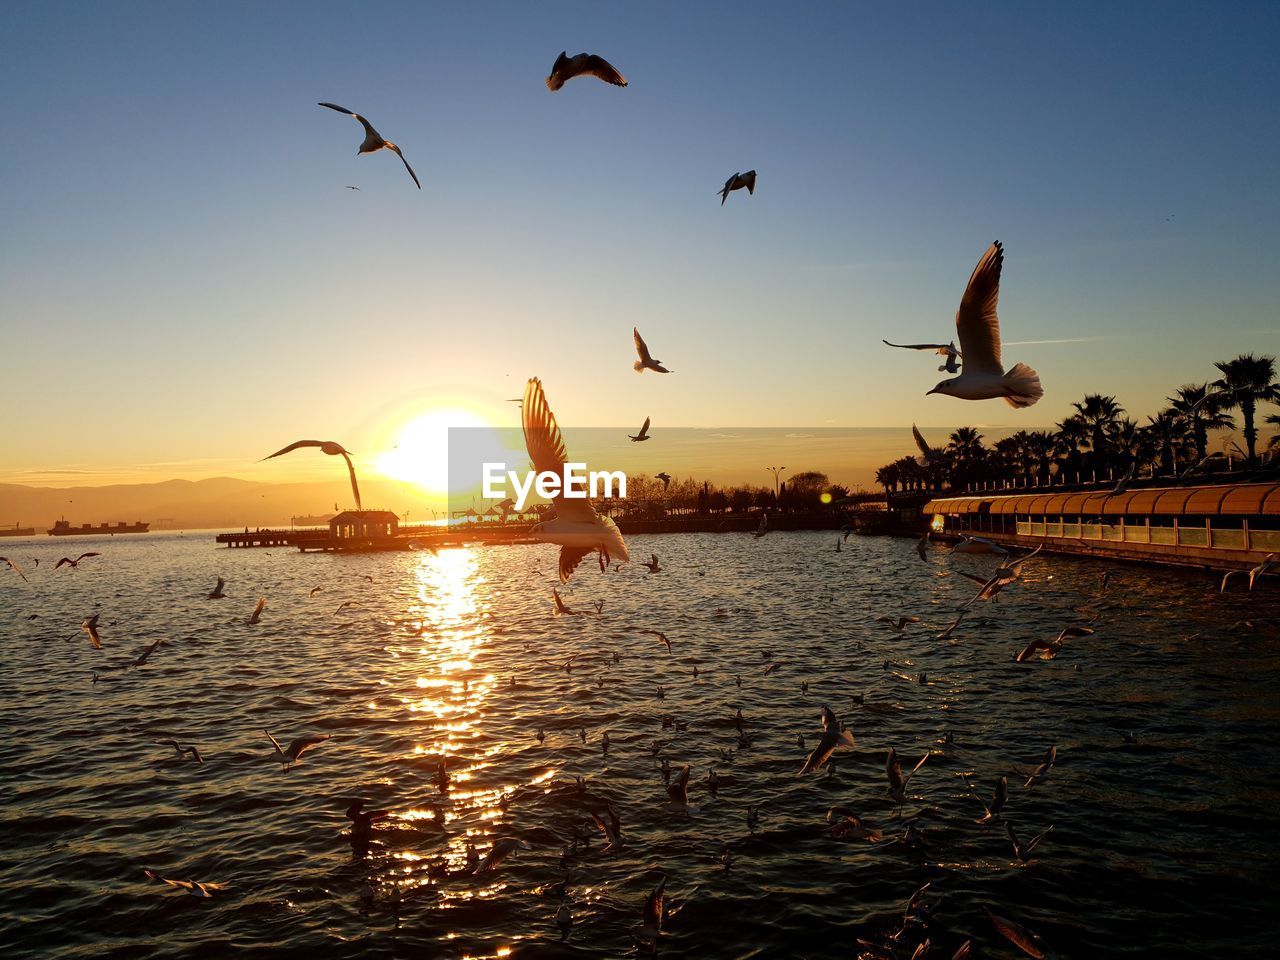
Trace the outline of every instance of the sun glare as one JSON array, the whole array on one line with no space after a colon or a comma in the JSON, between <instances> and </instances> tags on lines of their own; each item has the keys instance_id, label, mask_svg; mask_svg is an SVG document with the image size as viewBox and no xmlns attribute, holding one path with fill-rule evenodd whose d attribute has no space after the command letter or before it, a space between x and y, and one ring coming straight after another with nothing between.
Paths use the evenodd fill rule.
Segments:
<instances>
[{"instance_id":1,"label":"sun glare","mask_svg":"<svg viewBox=\"0 0 1280 960\"><path fill-rule=\"evenodd\" d=\"M444 409L430 411L411 420L402 429L396 446L377 455L376 469L386 476L416 485L428 492L441 494L449 492L448 452L450 428L491 429L492 425L475 413L459 409Z\"/></svg>"}]
</instances>

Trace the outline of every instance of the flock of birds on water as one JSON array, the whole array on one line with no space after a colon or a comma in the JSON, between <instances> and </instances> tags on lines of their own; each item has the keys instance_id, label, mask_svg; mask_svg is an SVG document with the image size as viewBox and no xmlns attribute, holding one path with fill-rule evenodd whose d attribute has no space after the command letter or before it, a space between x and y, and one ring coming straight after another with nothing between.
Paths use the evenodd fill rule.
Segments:
<instances>
[{"instance_id":1,"label":"flock of birds on water","mask_svg":"<svg viewBox=\"0 0 1280 960\"><path fill-rule=\"evenodd\" d=\"M955 318L957 343L886 344L892 347L934 352L945 359L939 370L954 375L927 392L968 400L1003 399L1017 409L1032 405L1044 394L1036 372L1022 363L1003 369L997 305L1004 248L996 241L983 254L969 280ZM893 816L876 825L850 806L834 805L804 836L825 836L840 842L912 849L926 845L926 822L941 813L919 803L910 786L929 775L930 760L954 745L949 732L905 771L894 746L885 749L883 789L895 808ZM594 511L589 501L554 497L554 517L531 528L534 538L561 546L557 573L564 584L584 557L596 552L601 572L631 558L616 523ZM864 956L892 960L947 956L959 960L972 956L972 940L944 929L936 914L943 895L928 882L907 896L899 922L875 940L858 940ZM976 603L998 603L1002 592L1014 586L1038 550L1015 559L1000 544L969 536L951 548L958 553L998 555L998 568L986 575L963 572L976 585L976 592L933 637L937 642L958 643L957 630L986 622L971 614ZM1024 838L1008 815L1019 807L1006 773L995 778L988 800L967 774L959 774L974 802L975 826L985 830L999 823L1015 862L1029 864L1046 843L1055 825L1049 824ZM539 378L529 379L520 406L527 451L535 470L560 473L569 458ZM854 731L828 705L822 705L810 734L796 734L800 777L832 774L836 753L858 749ZM689 797L694 784L715 799L725 779L713 761L704 780L694 782L690 763L675 769L656 741L652 759L661 771L667 806L682 816L701 817L702 809ZM1096 595L1075 608L1079 616L1050 638L1037 639L1012 654L1017 662L1054 659L1072 642L1093 634L1103 613L1110 572ZM565 879L538 892L558 898L554 919L564 941L573 936L575 872L587 859L593 836L576 825L559 852ZM573 787L606 856L631 843L620 801L592 790L580 776ZM664 873L640 905L630 935L639 953L656 953L668 922L680 911L669 903ZM427 869L427 885L491 873L530 843L519 837L497 837L483 857L468 841L465 866L453 872L442 862ZM601 56L560 54L545 85L554 92L576 77L590 77L624 88L628 81ZM396 817L392 810L367 810L359 798L348 806L349 841L356 857L366 858L382 824ZM1056 955L1040 935L1015 920L986 911L992 929L1024 954L1042 960ZM285 747L266 729L263 757L287 770L331 738L328 734L296 737ZM354 117L366 132L358 154L394 151L419 189L421 183L397 143L384 139L363 115L324 101L318 105ZM1023 779L1021 791L1046 790L1059 755L1053 744L1023 768L1006 764ZM214 881L168 877L148 866L145 878L206 900L226 894L225 886ZM306 447L346 459L357 508L362 506L350 453L336 441L302 440L286 446L265 460ZM672 371L653 356L637 328L633 329L634 371L668 374ZM398 920L404 894L394 882L383 892L368 884L362 893L367 908L384 901ZM732 191L755 192L756 170L733 173L718 192L723 205ZM154 743L174 751L177 761L207 762L198 745L164 737ZM167 642L161 638L114 669L141 669ZM921 617L884 614L877 620L899 634L921 624ZM80 626L95 651L104 649L97 612ZM738 751L751 748L748 721L739 708L734 715ZM724 844L720 866L728 873L745 843L731 840ZM746 807L747 834L754 836L764 814L759 804ZM553 590L554 616L580 616L557 590ZM451 774L442 758L435 774L440 793L447 797ZM100 553L61 558L54 567L76 569ZM661 630L643 630L668 654L673 654L673 641ZM1249 589L1276 564L1270 556L1249 575ZM929 533L914 546L922 562L929 563ZM568 671L595 654L578 654L556 668ZM267 601L260 597L247 623L259 624ZM206 599L225 599L225 581L220 577ZM764 675L774 674L783 665L766 652ZM686 729L688 722L665 716L662 729ZM648 416L632 442L651 440ZM645 565L653 576L664 570L655 554ZM611 741L606 730L597 741L607 758ZM28 577L14 560L0 559L25 581ZM731 763L735 749L720 750L720 763ZM767 514L762 516L757 539L769 533ZM901 678L925 685L926 673ZM359 602L347 599L334 615ZM535 735L541 744L547 735L540 727ZM865 705L854 696L851 709ZM585 725L578 735L587 743Z\"/></svg>"},{"instance_id":2,"label":"flock of birds on water","mask_svg":"<svg viewBox=\"0 0 1280 960\"><path fill-rule=\"evenodd\" d=\"M945 815L910 789L930 772L930 761L959 746L948 731L905 769L894 746L884 747L883 790L894 812L876 823L863 811L841 803L830 807L823 822L785 832L794 839L825 838L841 843L874 845L879 851L927 849L929 832ZM533 892L559 901L553 917L563 941L574 936L574 890L594 856L607 857L633 842L625 829L626 811L617 795L579 778L560 782L587 820L571 825L571 836L560 836L562 879ZM944 893L927 882L908 897L899 922L859 941L860 955L869 960L923 960L928 957L971 958L972 940L949 932L936 915ZM993 541L971 536L952 546L953 553L991 556L998 565L986 575L960 571L976 585L972 597L957 606L952 622L926 627L918 615L882 614L874 620L897 635L928 628L934 642L963 643L957 632L991 623L990 618L972 614L977 604L998 604L1003 593L1020 582L1025 565L1038 559L1039 548L1017 557ZM651 745L652 761L662 777L666 806L676 815L698 818L705 814L694 789L717 801L722 787L735 781L718 770L733 763L735 754L750 750L760 733L748 730L761 722L729 704L723 710L731 717L738 739L709 762L705 779L694 781L690 762L674 767L661 739ZM379 903L392 914L398 927L404 903L430 895L431 887L494 873L506 859L532 846L523 836L497 836L483 854L467 839L464 865L455 869L442 857L427 864L425 889L413 883L407 893L394 881L369 881L361 892L365 915ZM1017 792L1010 789L1008 772L994 778L988 798L967 772L956 773L974 804L974 827L1004 832L1014 867L1034 862L1055 826L1040 824L1025 837L1019 830ZM838 752L859 749L853 728L824 703L811 732L795 734L798 777L831 776ZM1017 663L1054 659L1073 641L1093 635L1106 610L1124 602L1108 600L1113 573L1107 571L1093 596L1081 596L1073 617L1052 638L1039 638L1010 654ZM684 907L670 904L665 871L640 905L638 922L628 932L639 954L656 954L666 926ZM393 810L367 810L362 798L347 807L350 845L357 859L366 859L381 829L398 816ZM1057 955L1043 937L1023 923L987 910L990 927L1029 957L1051 958ZM299 735L284 746L265 728L263 758L287 771L332 735ZM1022 780L1021 790L1046 789L1058 759L1057 745L1049 744L1038 758L1003 765ZM763 804L746 804L746 837L725 841L718 863L726 874L750 849L766 813ZM150 866L142 870L145 878L206 900L226 894L228 886L212 880L169 876ZM626 656L650 656L643 647L628 652L588 650L539 668L570 673L596 659L617 664ZM111 670L140 670L168 641L159 638L113 667L101 667L92 675L95 684ZM173 751L176 762L206 763L199 744L165 736L153 742ZM49 576L67 576L104 560L98 551L59 559ZM676 654L680 643L661 629L635 629L636 634L653 637L659 656ZM552 589L553 617L593 616L591 612L573 609L558 589ZM105 648L97 612L80 626L95 651ZM435 769L436 784L446 803L452 782L448 762L442 756ZM1248 573L1250 590L1278 565L1273 555ZM928 685L927 673L901 674L889 660L883 670L904 682ZM691 722L666 713L659 720L662 730L687 731ZM776 674L788 664L764 650L762 677ZM912 546L920 562L930 564L931 541L928 532ZM643 565L652 577L667 571L655 553ZM227 599L222 577L204 598L211 601ZM259 624L266 598L259 598L246 623ZM596 741L606 761L612 744L606 729ZM850 710L875 709L860 695L851 696ZM434 820L443 831L447 819L437 805ZM11 570L27 579L13 559L0 557ZM348 599L340 603L333 616L360 602ZM548 733L539 726L533 734L541 745ZM585 745L589 737L585 723L576 734ZM603 616L604 601L593 601L595 616ZM497 804L505 812L512 797L504 795ZM681 897L685 905L697 894L697 887ZM655 696L664 701L668 693L659 683ZM520 688L514 675L508 682L512 694ZM592 851L592 827L602 847ZM721 806L707 807L706 815L720 815ZM761 538L770 532L764 525L751 536ZM744 678L738 672L731 680L740 689ZM809 696L808 680L800 682L802 695ZM309 600L323 591L319 586L309 589ZM699 680L699 665L692 664L692 679ZM727 823L717 828L726 837Z\"/></svg>"}]
</instances>

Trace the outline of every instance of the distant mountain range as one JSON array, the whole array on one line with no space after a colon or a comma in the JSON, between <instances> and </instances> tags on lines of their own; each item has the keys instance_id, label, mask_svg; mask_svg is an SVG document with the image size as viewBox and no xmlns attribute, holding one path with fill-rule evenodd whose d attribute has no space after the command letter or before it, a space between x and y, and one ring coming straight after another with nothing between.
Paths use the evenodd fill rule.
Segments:
<instances>
[{"instance_id":1,"label":"distant mountain range","mask_svg":"<svg viewBox=\"0 0 1280 960\"><path fill-rule=\"evenodd\" d=\"M62 517L76 524L142 520L153 523L153 529L196 529L288 526L293 515L331 514L336 503L340 509L353 508L348 482L269 484L223 477L197 481L173 480L155 483L56 488L0 483L0 524L33 526L40 535ZM430 519L429 506L441 507L412 485L391 481L361 481L362 502L366 508L388 509L402 515L408 509L411 522Z\"/></svg>"}]
</instances>

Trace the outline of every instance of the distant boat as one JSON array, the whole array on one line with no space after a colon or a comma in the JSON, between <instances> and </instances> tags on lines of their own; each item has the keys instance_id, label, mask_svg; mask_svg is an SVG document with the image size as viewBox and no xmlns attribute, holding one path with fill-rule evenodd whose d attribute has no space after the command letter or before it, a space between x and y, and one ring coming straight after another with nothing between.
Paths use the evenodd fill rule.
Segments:
<instances>
[{"instance_id":1,"label":"distant boat","mask_svg":"<svg viewBox=\"0 0 1280 960\"><path fill-rule=\"evenodd\" d=\"M34 536L35 530L33 527L23 528L16 524L11 528L7 527L0 528L0 537Z\"/></svg>"},{"instance_id":2,"label":"distant boat","mask_svg":"<svg viewBox=\"0 0 1280 960\"><path fill-rule=\"evenodd\" d=\"M47 533L52 536L110 535L132 533L145 533L149 531L149 523L138 521L132 524L121 522L111 525L107 523L96 525L86 524L73 528L67 520L59 520Z\"/></svg>"}]
</instances>

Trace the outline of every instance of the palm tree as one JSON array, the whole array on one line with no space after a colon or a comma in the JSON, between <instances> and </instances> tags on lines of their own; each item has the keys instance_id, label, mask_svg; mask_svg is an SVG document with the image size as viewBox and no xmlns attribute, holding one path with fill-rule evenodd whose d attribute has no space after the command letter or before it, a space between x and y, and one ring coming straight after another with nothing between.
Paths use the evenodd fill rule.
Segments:
<instances>
[{"instance_id":1,"label":"palm tree","mask_svg":"<svg viewBox=\"0 0 1280 960\"><path fill-rule=\"evenodd\" d=\"M1107 441L1108 430L1117 422L1124 409L1116 400L1114 396L1095 395L1085 395L1082 401L1074 404L1077 414L1089 431L1089 446L1092 451L1091 459L1095 470L1105 465L1108 446Z\"/></svg>"},{"instance_id":2,"label":"palm tree","mask_svg":"<svg viewBox=\"0 0 1280 960\"><path fill-rule=\"evenodd\" d=\"M901 478L899 469L895 463L890 463L878 469L875 475L876 482L882 485L887 494L896 491Z\"/></svg>"},{"instance_id":3,"label":"palm tree","mask_svg":"<svg viewBox=\"0 0 1280 960\"><path fill-rule=\"evenodd\" d=\"M1170 476L1175 476L1178 444L1187 435L1188 424L1174 409L1168 409L1156 415L1148 417L1149 424L1144 428L1156 449L1161 473Z\"/></svg>"},{"instance_id":4,"label":"palm tree","mask_svg":"<svg viewBox=\"0 0 1280 960\"><path fill-rule=\"evenodd\" d=\"M1076 415L1065 419L1058 424L1054 437L1056 455L1065 460L1064 468L1068 475L1073 473L1078 477L1082 461L1081 450L1089 445L1089 428L1081 416Z\"/></svg>"},{"instance_id":5,"label":"palm tree","mask_svg":"<svg viewBox=\"0 0 1280 960\"><path fill-rule=\"evenodd\" d=\"M983 438L974 427L960 427L950 435L947 449L953 459L952 486L958 486L973 479L977 471L977 467L985 457L986 451L982 443Z\"/></svg>"},{"instance_id":6,"label":"palm tree","mask_svg":"<svg viewBox=\"0 0 1280 960\"><path fill-rule=\"evenodd\" d=\"M1258 402L1280 402L1280 384L1275 383L1275 358L1270 356L1255 356L1251 354L1243 354L1232 360L1215 362L1215 366L1224 375L1212 385L1226 393L1219 404L1223 409L1239 408L1244 423L1243 430L1249 467L1253 468L1257 466L1256 448L1257 432L1254 419Z\"/></svg>"},{"instance_id":7,"label":"palm tree","mask_svg":"<svg viewBox=\"0 0 1280 960\"><path fill-rule=\"evenodd\" d=\"M1196 462L1202 461L1207 454L1208 441L1207 432L1211 430L1234 429L1235 425L1233 418L1222 410L1219 399L1210 399L1208 383L1198 384L1185 384L1178 388L1175 397L1167 398L1170 404L1170 412L1179 416L1189 427L1194 448Z\"/></svg>"}]
</instances>

